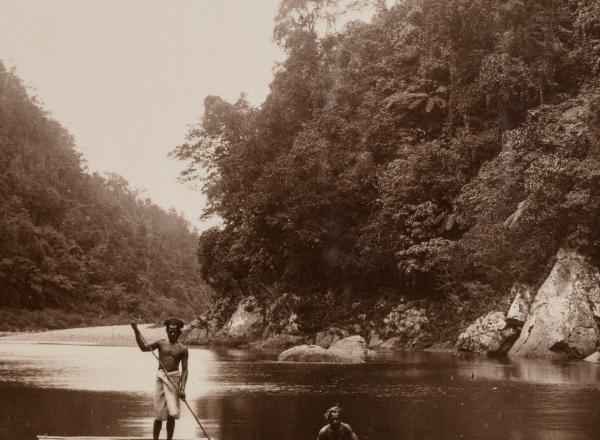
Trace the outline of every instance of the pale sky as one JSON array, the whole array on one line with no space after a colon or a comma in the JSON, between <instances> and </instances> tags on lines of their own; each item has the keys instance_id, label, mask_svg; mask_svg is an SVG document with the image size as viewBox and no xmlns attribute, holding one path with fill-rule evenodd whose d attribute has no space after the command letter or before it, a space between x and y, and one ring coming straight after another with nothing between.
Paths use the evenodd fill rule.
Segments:
<instances>
[{"instance_id":1,"label":"pale sky","mask_svg":"<svg viewBox=\"0 0 600 440\"><path fill-rule=\"evenodd\" d=\"M16 67L18 75L57 120L72 133L91 171L119 173L135 188L146 188L145 194L160 206L181 211L192 224L204 230L209 224L198 221L204 202L201 193L178 183L176 179L183 165L166 157L169 151L183 141L189 125L197 122L201 116L203 98L208 95L218 95L230 101L235 100L243 90L252 104L260 105L268 93L275 62L283 58L282 51L270 40L278 0L0 0L0 58L7 67Z\"/></svg>"}]
</instances>

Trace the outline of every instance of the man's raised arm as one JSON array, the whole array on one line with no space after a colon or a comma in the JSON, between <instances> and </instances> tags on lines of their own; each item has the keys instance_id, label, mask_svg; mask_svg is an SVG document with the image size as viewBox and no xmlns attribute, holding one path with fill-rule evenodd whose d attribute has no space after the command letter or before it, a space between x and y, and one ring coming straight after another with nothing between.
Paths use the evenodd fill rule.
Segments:
<instances>
[{"instance_id":1,"label":"man's raised arm","mask_svg":"<svg viewBox=\"0 0 600 440\"><path fill-rule=\"evenodd\" d=\"M154 349L158 348L158 344L156 342L148 345L142 336L138 328L136 323L132 322L131 327L133 328L135 335L136 341L141 351L145 352L154 350Z\"/></svg>"}]
</instances>

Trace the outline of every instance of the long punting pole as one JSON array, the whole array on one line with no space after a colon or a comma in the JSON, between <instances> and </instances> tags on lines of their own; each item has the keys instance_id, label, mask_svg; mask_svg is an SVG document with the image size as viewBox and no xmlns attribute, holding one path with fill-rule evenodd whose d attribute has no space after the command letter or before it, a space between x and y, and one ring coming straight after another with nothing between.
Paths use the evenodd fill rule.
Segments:
<instances>
[{"instance_id":1,"label":"long punting pole","mask_svg":"<svg viewBox=\"0 0 600 440\"><path fill-rule=\"evenodd\" d=\"M206 431L200 421L188 403L186 399L182 399L185 404L204 434L208 440L211 440L211 438ZM179 387L174 383L167 373L168 371L164 366L162 362L159 358L154 352L155 351L151 350L150 351L161 367L165 373L165 375L169 381L173 386L175 390L179 391ZM146 346L147 346L146 341L140 331L140 335Z\"/></svg>"}]
</instances>

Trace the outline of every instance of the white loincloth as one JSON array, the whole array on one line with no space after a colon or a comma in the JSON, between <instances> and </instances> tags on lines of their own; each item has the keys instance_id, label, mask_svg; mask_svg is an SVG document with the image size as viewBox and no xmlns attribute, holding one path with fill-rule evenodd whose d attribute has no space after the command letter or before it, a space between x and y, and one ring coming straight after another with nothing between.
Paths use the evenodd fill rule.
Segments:
<instances>
[{"instance_id":1,"label":"white loincloth","mask_svg":"<svg viewBox=\"0 0 600 440\"><path fill-rule=\"evenodd\" d=\"M179 370L166 373L161 369L159 369L156 378L154 400L154 412L155 420L161 420L165 421L168 417L172 417L178 420L180 413L180 399L178 393L178 389L180 382L180 378L181 374Z\"/></svg>"}]
</instances>

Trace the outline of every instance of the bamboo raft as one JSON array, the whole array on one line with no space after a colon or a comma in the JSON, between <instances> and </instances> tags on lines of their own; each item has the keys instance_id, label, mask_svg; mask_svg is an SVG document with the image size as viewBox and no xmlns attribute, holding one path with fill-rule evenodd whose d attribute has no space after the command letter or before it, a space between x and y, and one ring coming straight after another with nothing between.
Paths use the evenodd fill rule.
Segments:
<instances>
[{"instance_id":1,"label":"bamboo raft","mask_svg":"<svg viewBox=\"0 0 600 440\"><path fill-rule=\"evenodd\" d=\"M37 440L152 440L152 437L129 437L107 436L59 436L41 435L37 435ZM202 438L197 438L192 440L206 440L203 436ZM176 440L188 440L186 439L173 439Z\"/></svg>"}]
</instances>

